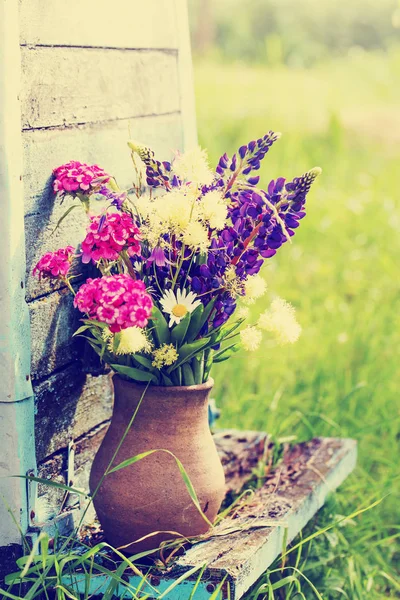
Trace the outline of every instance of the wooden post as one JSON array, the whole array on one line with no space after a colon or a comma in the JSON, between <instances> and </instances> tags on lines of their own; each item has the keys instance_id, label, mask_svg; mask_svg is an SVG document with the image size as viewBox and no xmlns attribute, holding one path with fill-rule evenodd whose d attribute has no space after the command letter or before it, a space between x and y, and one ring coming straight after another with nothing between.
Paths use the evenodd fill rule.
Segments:
<instances>
[{"instance_id":1,"label":"wooden post","mask_svg":"<svg viewBox=\"0 0 400 600\"><path fill-rule=\"evenodd\" d=\"M21 536L10 514L10 510L23 532L27 529L27 486L25 479L9 479L13 475L25 475L28 470L35 468L34 438L34 408L30 374L30 332L28 311L25 302L25 250L22 169L20 95L20 58L18 20L18 3L13 0L0 0L0 190L1 206L0 231L0 438L0 565L5 565L7 546L11 552L15 548L11 545L21 543Z\"/></svg>"}]
</instances>

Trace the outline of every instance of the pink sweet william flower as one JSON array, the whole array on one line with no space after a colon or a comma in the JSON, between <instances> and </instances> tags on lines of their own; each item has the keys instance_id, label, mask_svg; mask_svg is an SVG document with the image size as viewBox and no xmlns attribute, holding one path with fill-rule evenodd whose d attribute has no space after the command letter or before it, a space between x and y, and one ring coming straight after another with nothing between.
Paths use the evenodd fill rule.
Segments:
<instances>
[{"instance_id":1,"label":"pink sweet william flower","mask_svg":"<svg viewBox=\"0 0 400 600\"><path fill-rule=\"evenodd\" d=\"M107 213L100 216L93 216L87 230L87 234L82 244L82 263L89 263L91 259L95 263L101 259L104 259L112 261L117 260L122 251L125 249L130 257L140 254L140 243L141 237L139 228L135 224L131 216L126 213Z\"/></svg>"},{"instance_id":2,"label":"pink sweet william flower","mask_svg":"<svg viewBox=\"0 0 400 600\"><path fill-rule=\"evenodd\" d=\"M99 187L110 180L111 176L105 172L102 168L97 165L88 165L75 160L58 167L53 170L55 178L53 185L54 192L61 195L65 194L82 193L87 194Z\"/></svg>"},{"instance_id":3,"label":"pink sweet william flower","mask_svg":"<svg viewBox=\"0 0 400 600\"><path fill-rule=\"evenodd\" d=\"M43 255L36 265L33 270L33 275L38 277L40 279L44 278L55 279L62 279L66 277L70 268L72 260L75 250L73 246L68 246L53 252L49 252Z\"/></svg>"},{"instance_id":4,"label":"pink sweet william flower","mask_svg":"<svg viewBox=\"0 0 400 600\"><path fill-rule=\"evenodd\" d=\"M153 304L152 299L143 282L139 280L134 280L127 274L105 276L95 279L89 279L81 286L74 299L74 304L81 312L85 313L91 318L108 324L111 331L115 333L132 326L143 328L147 326L152 310Z\"/></svg>"}]
</instances>

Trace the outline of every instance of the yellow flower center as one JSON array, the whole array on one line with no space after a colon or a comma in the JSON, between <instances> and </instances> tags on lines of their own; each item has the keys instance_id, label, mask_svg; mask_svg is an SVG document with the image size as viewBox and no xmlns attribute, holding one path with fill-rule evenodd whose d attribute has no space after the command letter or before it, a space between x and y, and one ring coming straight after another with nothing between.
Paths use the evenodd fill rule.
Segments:
<instances>
[{"instance_id":1,"label":"yellow flower center","mask_svg":"<svg viewBox=\"0 0 400 600\"><path fill-rule=\"evenodd\" d=\"M184 317L188 312L187 307L182 304L177 304L173 307L172 312L172 314L177 317Z\"/></svg>"}]
</instances>

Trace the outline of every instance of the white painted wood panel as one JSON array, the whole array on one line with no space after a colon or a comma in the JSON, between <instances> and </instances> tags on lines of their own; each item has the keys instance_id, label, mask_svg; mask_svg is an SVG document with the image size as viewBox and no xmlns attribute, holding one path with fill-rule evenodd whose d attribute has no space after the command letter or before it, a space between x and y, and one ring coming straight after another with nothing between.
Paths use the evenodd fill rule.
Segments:
<instances>
[{"instance_id":1,"label":"white painted wood panel","mask_svg":"<svg viewBox=\"0 0 400 600\"><path fill-rule=\"evenodd\" d=\"M121 48L178 48L178 43L175 19L175 2L171 0L77 0L20 0L21 44L116 47Z\"/></svg>"},{"instance_id":2,"label":"white painted wood panel","mask_svg":"<svg viewBox=\"0 0 400 600\"><path fill-rule=\"evenodd\" d=\"M74 159L89 163L97 163L116 177L121 187L131 186L133 171L127 141L131 138L151 146L162 160L170 159L174 149L182 149L183 143L181 116L177 114L136 119L128 119L102 124L74 127L63 129L28 131L23 132L24 160L25 214L42 213L52 206L53 198L43 193L51 189L51 174L54 167Z\"/></svg>"},{"instance_id":3,"label":"white painted wood panel","mask_svg":"<svg viewBox=\"0 0 400 600\"><path fill-rule=\"evenodd\" d=\"M180 107L177 58L176 54L156 51L135 51L67 48L22 48L22 65L23 81L21 98L22 118L22 125L24 129L59 126L80 123L89 123L151 115L158 115L178 111Z\"/></svg>"}]
</instances>

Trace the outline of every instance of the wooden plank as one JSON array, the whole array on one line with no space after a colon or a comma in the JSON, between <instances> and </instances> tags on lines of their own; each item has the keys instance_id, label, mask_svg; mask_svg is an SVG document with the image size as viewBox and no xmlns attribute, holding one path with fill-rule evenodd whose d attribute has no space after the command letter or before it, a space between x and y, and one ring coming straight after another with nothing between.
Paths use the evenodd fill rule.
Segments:
<instances>
[{"instance_id":1,"label":"wooden plank","mask_svg":"<svg viewBox=\"0 0 400 600\"><path fill-rule=\"evenodd\" d=\"M75 440L74 487L84 490L89 490L89 477L91 465L95 455L108 427L108 423L102 423ZM56 452L51 456L38 463L38 476L42 478L61 483L67 484L67 474L68 452L66 447ZM38 488L39 497L48 505L51 511L51 515L58 515L64 495L63 491L53 487L40 484ZM94 519L94 511L92 510L85 516L89 521ZM64 515L69 518L68 511ZM53 525L49 523L50 528Z\"/></svg>"},{"instance_id":2,"label":"wooden plank","mask_svg":"<svg viewBox=\"0 0 400 600\"><path fill-rule=\"evenodd\" d=\"M73 364L55 375L51 376L34 387L36 408L35 415L36 453L37 461L42 461L48 456L67 447L70 440L79 438L111 418L113 393L109 375L90 376L84 373L81 366L77 364Z\"/></svg>"},{"instance_id":3,"label":"wooden plank","mask_svg":"<svg viewBox=\"0 0 400 600\"><path fill-rule=\"evenodd\" d=\"M33 379L41 379L51 374L54 370L70 363L77 357L80 340L72 340L72 335L79 325L79 314L73 307L71 294L65 289L29 303L31 319L32 345L31 351L32 355L31 375Z\"/></svg>"},{"instance_id":4,"label":"wooden plank","mask_svg":"<svg viewBox=\"0 0 400 600\"><path fill-rule=\"evenodd\" d=\"M257 466L269 444L268 436L265 432L250 431L238 432L236 429L216 431L213 436L225 473L226 489L226 495L228 499L234 495L238 494L251 477L253 471Z\"/></svg>"},{"instance_id":5,"label":"wooden plank","mask_svg":"<svg viewBox=\"0 0 400 600\"><path fill-rule=\"evenodd\" d=\"M179 40L178 65L180 88L180 101L183 125L184 145L185 150L191 148L197 144L196 110L195 105L195 92L194 87L189 23L188 10L188 4L187 0L174 0L177 16L177 29Z\"/></svg>"},{"instance_id":6,"label":"wooden plank","mask_svg":"<svg viewBox=\"0 0 400 600\"><path fill-rule=\"evenodd\" d=\"M134 174L127 144L128 139L134 139L152 147L162 161L171 159L173 149L182 150L183 141L180 113L170 115L131 119L127 119L101 124L74 127L63 129L24 131L23 135L24 157L25 215L47 213L53 205L54 200L51 192L52 168L72 160L98 164L116 177L121 187L130 187Z\"/></svg>"},{"instance_id":7,"label":"wooden plank","mask_svg":"<svg viewBox=\"0 0 400 600\"><path fill-rule=\"evenodd\" d=\"M255 492L253 499L242 507L216 527L208 540L194 545L181 557L177 559L174 568L174 574L187 570L198 564L207 564L207 571L219 580L226 575L231 591L230 600L238 600L272 563L281 552L286 529L288 543L296 536L323 504L327 495L338 487L355 467L357 453L355 440L346 439L319 438L309 443L300 445L294 448L274 474L275 478L272 483L268 479L265 486Z\"/></svg>"},{"instance_id":8,"label":"wooden plank","mask_svg":"<svg viewBox=\"0 0 400 600\"><path fill-rule=\"evenodd\" d=\"M288 543L294 538L324 503L327 494L335 490L355 467L357 455L357 443L351 439L317 438L308 442L287 448L283 459L273 471L267 471L265 483L261 489L256 490L250 500L237 506L233 512L200 541L194 544L165 571L152 570L150 580L152 588L145 584L142 589L143 593L148 592L152 597L160 594L191 568L207 565L198 589L200 598L210 599L221 580L225 579L221 594L224 600L239 600L281 553L286 532ZM222 456L229 457L223 466L228 477L234 464L240 469L241 460L237 460L238 456L244 458L246 447L252 459L261 458L271 447L265 434L229 430L216 433L215 439ZM183 600L192 590L197 577L196 573L177 586L168 596L172 600ZM91 592L100 598L107 588L109 577L100 575L93 579ZM128 583L134 587L141 584L141 577L128 575ZM74 581L78 589L85 585L83 578L76 574ZM123 597L126 593L126 587L120 584L115 597ZM101 541L97 534L95 543Z\"/></svg>"},{"instance_id":9,"label":"wooden plank","mask_svg":"<svg viewBox=\"0 0 400 600\"><path fill-rule=\"evenodd\" d=\"M22 44L111 47L122 48L167 48L174 49L178 47L175 10L174 4L169 0L115 0L111 3L107 0L71 0L67 3L63 0L21 0L20 5L20 39Z\"/></svg>"},{"instance_id":10,"label":"wooden plank","mask_svg":"<svg viewBox=\"0 0 400 600\"><path fill-rule=\"evenodd\" d=\"M83 207L75 208L57 229L57 224L69 207L75 204L80 205L79 201L73 201L70 197L67 200L61 204L59 200L55 200L53 210L25 217L26 263L26 299L31 302L35 297L46 295L64 286L59 282L54 282L48 279L39 280L37 277L33 277L32 272L39 259L48 251L53 251L71 244L76 249L85 236L88 219ZM75 274L83 273L83 265L77 261Z\"/></svg>"},{"instance_id":11,"label":"wooden plank","mask_svg":"<svg viewBox=\"0 0 400 600\"><path fill-rule=\"evenodd\" d=\"M24 129L87 123L177 112L180 108L177 55L160 51L133 51L72 48L22 48L22 93L21 97L22 125Z\"/></svg>"}]
</instances>

